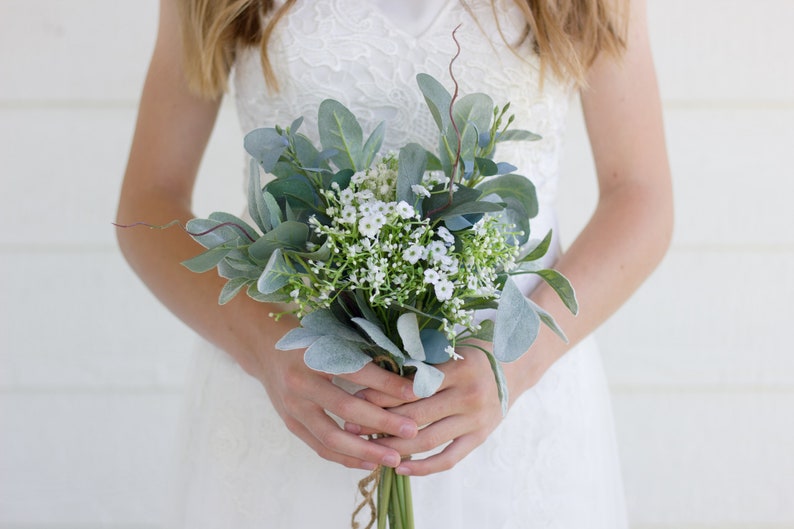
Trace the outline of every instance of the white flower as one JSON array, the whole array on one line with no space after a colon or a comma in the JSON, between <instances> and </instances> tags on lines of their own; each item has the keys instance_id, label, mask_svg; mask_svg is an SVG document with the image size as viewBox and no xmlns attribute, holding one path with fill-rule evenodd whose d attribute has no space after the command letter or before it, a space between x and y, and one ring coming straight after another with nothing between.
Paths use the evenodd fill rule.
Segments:
<instances>
[{"instance_id":1,"label":"white flower","mask_svg":"<svg viewBox=\"0 0 794 529\"><path fill-rule=\"evenodd\" d=\"M441 279L434 284L434 288L437 299L442 302L451 299L453 293L454 287L453 283L450 281L445 279Z\"/></svg>"},{"instance_id":2,"label":"white flower","mask_svg":"<svg viewBox=\"0 0 794 529\"><path fill-rule=\"evenodd\" d=\"M395 212L403 219L409 219L415 216L416 212L414 208L409 204L405 201L400 201L395 207Z\"/></svg>"},{"instance_id":3,"label":"white flower","mask_svg":"<svg viewBox=\"0 0 794 529\"><path fill-rule=\"evenodd\" d=\"M427 246L428 254L434 261L438 261L441 257L447 255L447 249L443 242L439 241L433 241Z\"/></svg>"},{"instance_id":4,"label":"white flower","mask_svg":"<svg viewBox=\"0 0 794 529\"><path fill-rule=\"evenodd\" d=\"M463 359L463 356L459 355L451 345L445 348L445 353L446 351L448 355L449 353L450 358L454 360L458 360Z\"/></svg>"},{"instance_id":5,"label":"white flower","mask_svg":"<svg viewBox=\"0 0 794 529\"><path fill-rule=\"evenodd\" d=\"M430 197L431 195L427 188L423 186L418 184L411 185L411 189L416 196Z\"/></svg>"},{"instance_id":6,"label":"white flower","mask_svg":"<svg viewBox=\"0 0 794 529\"><path fill-rule=\"evenodd\" d=\"M345 205L341 212L340 216L339 221L344 224L352 224L356 222L357 214L356 207L349 205Z\"/></svg>"},{"instance_id":7,"label":"white flower","mask_svg":"<svg viewBox=\"0 0 794 529\"><path fill-rule=\"evenodd\" d=\"M370 215L368 216L364 216L358 223L359 232L366 237L373 238L378 234L385 221L382 215Z\"/></svg>"},{"instance_id":8,"label":"white flower","mask_svg":"<svg viewBox=\"0 0 794 529\"><path fill-rule=\"evenodd\" d=\"M351 204L354 198L354 194L351 188L348 187L342 191L339 196L340 204L347 205Z\"/></svg>"},{"instance_id":9,"label":"white flower","mask_svg":"<svg viewBox=\"0 0 794 529\"><path fill-rule=\"evenodd\" d=\"M447 246L454 245L455 239L451 232L446 228L441 226L436 229L437 235L445 242Z\"/></svg>"},{"instance_id":10,"label":"white flower","mask_svg":"<svg viewBox=\"0 0 794 529\"><path fill-rule=\"evenodd\" d=\"M440 276L436 270L432 269L426 269L424 272L424 283L437 284L441 280Z\"/></svg>"},{"instance_id":11,"label":"white flower","mask_svg":"<svg viewBox=\"0 0 794 529\"><path fill-rule=\"evenodd\" d=\"M412 245L404 251L402 255L403 259L411 264L415 264L419 259L423 257L424 252L424 248L420 245Z\"/></svg>"}]
</instances>

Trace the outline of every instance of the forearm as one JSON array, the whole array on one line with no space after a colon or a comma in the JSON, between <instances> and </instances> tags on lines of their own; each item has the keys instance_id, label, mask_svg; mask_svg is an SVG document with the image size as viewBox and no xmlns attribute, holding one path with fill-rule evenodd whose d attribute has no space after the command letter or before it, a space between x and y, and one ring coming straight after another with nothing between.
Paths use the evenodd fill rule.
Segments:
<instances>
[{"instance_id":1,"label":"forearm","mask_svg":"<svg viewBox=\"0 0 794 529\"><path fill-rule=\"evenodd\" d=\"M118 228L118 240L124 255L132 267L152 292L178 317L206 339L230 354L249 373L259 377L265 356L274 349L274 343L290 328L295 326L294 318L287 317L278 322L268 316L269 312L278 311L275 307L253 301L242 294L224 306L218 305L218 296L225 281L213 271L198 275L181 266L181 262L200 253L204 249L178 226L163 230L152 230L142 227ZM118 214L119 223L146 222L152 224L164 224L175 219L185 222L194 216L186 205L173 200L165 194L151 191L145 195L130 191L122 202Z\"/></svg>"},{"instance_id":2,"label":"forearm","mask_svg":"<svg viewBox=\"0 0 794 529\"><path fill-rule=\"evenodd\" d=\"M567 344L544 326L538 338L528 353L508 368L512 379L511 392L516 397L537 382L546 370L568 350L592 332L605 321L627 300L659 263L669 244L672 228L671 192L664 179L650 179L662 185L645 184L641 181L623 184L602 195L599 204L590 221L568 250L553 266L571 281L579 302L579 313L575 317L566 309L554 291L544 283L533 292L532 299L542 307L551 312L569 339ZM665 165L657 170L667 171Z\"/></svg>"}]
</instances>

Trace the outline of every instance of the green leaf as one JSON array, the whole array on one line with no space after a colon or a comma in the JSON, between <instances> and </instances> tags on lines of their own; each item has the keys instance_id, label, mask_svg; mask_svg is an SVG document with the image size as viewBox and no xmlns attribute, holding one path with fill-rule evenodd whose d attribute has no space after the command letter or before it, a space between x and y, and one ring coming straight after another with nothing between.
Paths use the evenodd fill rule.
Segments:
<instances>
[{"instance_id":1,"label":"green leaf","mask_svg":"<svg viewBox=\"0 0 794 529\"><path fill-rule=\"evenodd\" d=\"M307 225L300 222L290 221L286 221L265 234L254 243L250 245L248 249L250 256L259 261L267 261L276 249L287 249L304 250L306 242L309 236L309 229Z\"/></svg>"},{"instance_id":2,"label":"green leaf","mask_svg":"<svg viewBox=\"0 0 794 529\"><path fill-rule=\"evenodd\" d=\"M285 293L280 290L272 293L266 294L259 291L257 287L257 282L252 282L247 289L247 295L252 299L258 302L273 303L281 303L290 301L290 297Z\"/></svg>"},{"instance_id":3,"label":"green leaf","mask_svg":"<svg viewBox=\"0 0 794 529\"><path fill-rule=\"evenodd\" d=\"M275 344L275 348L279 350L287 350L302 349L308 347L313 344L316 340L325 335L314 330L301 327L297 327L289 331Z\"/></svg>"},{"instance_id":4,"label":"green leaf","mask_svg":"<svg viewBox=\"0 0 794 529\"><path fill-rule=\"evenodd\" d=\"M304 352L304 360L306 365L317 371L335 375L357 372L373 360L361 350L361 345L334 335L327 335L319 338Z\"/></svg>"},{"instance_id":5,"label":"green leaf","mask_svg":"<svg viewBox=\"0 0 794 529\"><path fill-rule=\"evenodd\" d=\"M424 73L419 73L416 77L417 82L433 118L441 132L445 132L450 124L449 114L449 110L452 98L450 94L436 79L429 75Z\"/></svg>"},{"instance_id":6,"label":"green leaf","mask_svg":"<svg viewBox=\"0 0 794 529\"><path fill-rule=\"evenodd\" d=\"M496 381L498 394L500 400L502 415L506 416L509 404L509 395L508 388L502 367L501 365L494 355L487 350L483 349L487 357Z\"/></svg>"},{"instance_id":7,"label":"green leaf","mask_svg":"<svg viewBox=\"0 0 794 529\"><path fill-rule=\"evenodd\" d=\"M317 195L312 185L302 176L294 175L287 178L275 180L268 183L265 187L265 191L273 195L279 204L285 203L296 209L312 209L316 211Z\"/></svg>"},{"instance_id":8,"label":"green leaf","mask_svg":"<svg viewBox=\"0 0 794 529\"><path fill-rule=\"evenodd\" d=\"M250 164L248 194L248 210L251 217L263 233L269 231L272 227L270 220L270 213L264 199L261 186L259 168L255 160L251 159Z\"/></svg>"},{"instance_id":9,"label":"green leaf","mask_svg":"<svg viewBox=\"0 0 794 529\"><path fill-rule=\"evenodd\" d=\"M258 232L251 226L247 222L236 216L225 212L214 212L209 215L208 219L224 223L232 223L237 226L230 226L237 234L247 245L252 240L256 240L259 236ZM249 236L247 238L245 234Z\"/></svg>"},{"instance_id":10,"label":"green leaf","mask_svg":"<svg viewBox=\"0 0 794 529\"><path fill-rule=\"evenodd\" d=\"M447 208L432 216L435 219L444 219L459 215L465 215L481 213L489 213L498 212L504 210L504 206L498 203L483 201L475 201L471 202L465 202L452 207Z\"/></svg>"},{"instance_id":11,"label":"green leaf","mask_svg":"<svg viewBox=\"0 0 794 529\"><path fill-rule=\"evenodd\" d=\"M401 315L397 320L397 329L406 353L414 360L421 361L425 361L425 352L422 343L418 324L418 320L415 314L409 312Z\"/></svg>"},{"instance_id":12,"label":"green leaf","mask_svg":"<svg viewBox=\"0 0 794 529\"><path fill-rule=\"evenodd\" d=\"M396 195L397 201L404 201L413 206L416 200L416 196L412 189L413 185L421 184L422 179L427 165L427 151L421 146L415 143L410 143L400 149L398 160L398 171L396 187Z\"/></svg>"},{"instance_id":13,"label":"green leaf","mask_svg":"<svg viewBox=\"0 0 794 529\"><path fill-rule=\"evenodd\" d=\"M288 283L290 278L296 271L288 265L280 249L276 249L272 254L257 282L258 291L264 294L272 294L284 287Z\"/></svg>"},{"instance_id":14,"label":"green leaf","mask_svg":"<svg viewBox=\"0 0 794 529\"><path fill-rule=\"evenodd\" d=\"M272 228L277 227L282 222L281 209L272 194L267 191L263 191L262 194L267 210L269 214L268 222Z\"/></svg>"},{"instance_id":15,"label":"green leaf","mask_svg":"<svg viewBox=\"0 0 794 529\"><path fill-rule=\"evenodd\" d=\"M181 264L193 272L202 273L210 270L216 267L234 248L222 247L217 247L208 250L192 258L182 262Z\"/></svg>"},{"instance_id":16,"label":"green leaf","mask_svg":"<svg viewBox=\"0 0 794 529\"><path fill-rule=\"evenodd\" d=\"M432 366L418 360L410 359L405 362L405 366L410 366L416 368L416 373L414 374L413 387L413 391L416 396L420 398L425 398L434 395L442 383L444 378L444 373Z\"/></svg>"},{"instance_id":17,"label":"green leaf","mask_svg":"<svg viewBox=\"0 0 794 529\"><path fill-rule=\"evenodd\" d=\"M532 306L516 285L512 278L508 278L504 285L496 315L494 329L493 354L501 362L513 362L526 352L535 340L539 331L540 320L538 315Z\"/></svg>"},{"instance_id":18,"label":"green leaf","mask_svg":"<svg viewBox=\"0 0 794 529\"><path fill-rule=\"evenodd\" d=\"M550 246L552 239L552 232L550 229L544 238L544 239L537 243L533 248L528 251L527 255L518 260L518 262L527 262L536 261L546 255Z\"/></svg>"},{"instance_id":19,"label":"green leaf","mask_svg":"<svg viewBox=\"0 0 794 529\"><path fill-rule=\"evenodd\" d=\"M395 357L401 359L405 356L396 344L384 333L380 327L364 318L353 318L350 320L360 327L370 338L374 343Z\"/></svg>"},{"instance_id":20,"label":"green leaf","mask_svg":"<svg viewBox=\"0 0 794 529\"><path fill-rule=\"evenodd\" d=\"M252 131L247 134L244 139L244 145L245 149L264 169L268 173L272 172L284 151L288 146L288 140L283 136L274 128L260 128Z\"/></svg>"},{"instance_id":21,"label":"green leaf","mask_svg":"<svg viewBox=\"0 0 794 529\"><path fill-rule=\"evenodd\" d=\"M494 194L500 197L511 207L515 207L514 204L519 204L523 209L522 213L528 218L532 218L536 216L538 212L538 203L535 188L531 181L527 178L520 175L512 174L508 174L494 177L477 186L484 196Z\"/></svg>"},{"instance_id":22,"label":"green leaf","mask_svg":"<svg viewBox=\"0 0 794 529\"><path fill-rule=\"evenodd\" d=\"M538 275L555 291L568 309L574 315L578 313L578 302L576 298L575 292L569 280L558 271L551 269L545 269L532 272Z\"/></svg>"},{"instance_id":23,"label":"green leaf","mask_svg":"<svg viewBox=\"0 0 794 529\"><path fill-rule=\"evenodd\" d=\"M385 122L381 122L370 135L363 147L362 151L363 163L362 168L369 167L382 146L386 128Z\"/></svg>"},{"instance_id":24,"label":"green leaf","mask_svg":"<svg viewBox=\"0 0 794 529\"><path fill-rule=\"evenodd\" d=\"M489 130L493 114L493 101L488 95L480 93L467 94L455 103L453 113L454 118L459 130L462 144L461 159L474 161L474 151L478 144L479 132ZM451 126L447 130L447 138L451 145L458 140L454 130Z\"/></svg>"},{"instance_id":25,"label":"green leaf","mask_svg":"<svg viewBox=\"0 0 794 529\"><path fill-rule=\"evenodd\" d=\"M243 288L252 283L254 281L244 277L230 279L223 287L219 296L219 304L223 305L227 303L237 295L241 290Z\"/></svg>"},{"instance_id":26,"label":"green leaf","mask_svg":"<svg viewBox=\"0 0 794 529\"><path fill-rule=\"evenodd\" d=\"M529 131L517 129L512 129L497 135L497 142L512 141L538 141L543 137Z\"/></svg>"},{"instance_id":27,"label":"green leaf","mask_svg":"<svg viewBox=\"0 0 794 529\"><path fill-rule=\"evenodd\" d=\"M339 152L331 158L339 169L352 169L356 171L366 168L362 163L362 150L363 132L355 116L343 105L337 101L330 99L326 99L320 105L318 115L318 124L320 139L323 149L335 149Z\"/></svg>"},{"instance_id":28,"label":"green leaf","mask_svg":"<svg viewBox=\"0 0 794 529\"><path fill-rule=\"evenodd\" d=\"M202 219L196 218L187 222L186 229L193 239L206 248L215 248L221 246L225 246L230 247L237 246L236 242L243 236L239 230L232 226L225 226L219 227L223 222L211 219ZM203 235L191 235L201 233ZM251 242L246 240L246 243Z\"/></svg>"},{"instance_id":29,"label":"green leaf","mask_svg":"<svg viewBox=\"0 0 794 529\"><path fill-rule=\"evenodd\" d=\"M461 185L453 194L452 201L447 209L453 208L465 203L476 201L483 193L478 190ZM432 195L424 199L423 204L424 211L432 211L441 207L447 204L449 195L445 192ZM436 216L441 214L446 210L441 210L434 215Z\"/></svg>"},{"instance_id":30,"label":"green leaf","mask_svg":"<svg viewBox=\"0 0 794 529\"><path fill-rule=\"evenodd\" d=\"M320 309L308 314L301 319L301 325L305 328L321 335L334 335L339 336L349 341L354 341L362 343L368 343L366 339L362 336L353 328L338 320L330 309Z\"/></svg>"},{"instance_id":31,"label":"green leaf","mask_svg":"<svg viewBox=\"0 0 794 529\"><path fill-rule=\"evenodd\" d=\"M553 316L538 305L533 302L529 300L532 305L534 309L539 315L541 321L548 327L559 337L566 343L568 343L567 337L563 331L559 326Z\"/></svg>"},{"instance_id":32,"label":"green leaf","mask_svg":"<svg viewBox=\"0 0 794 529\"><path fill-rule=\"evenodd\" d=\"M493 342L494 332L494 321L490 319L485 319L480 324L480 330L475 333L471 335L471 338L479 339L480 340L489 342Z\"/></svg>"},{"instance_id":33,"label":"green leaf","mask_svg":"<svg viewBox=\"0 0 794 529\"><path fill-rule=\"evenodd\" d=\"M481 175L485 177L493 176L499 174L499 168L496 163L489 159L477 157L475 159L475 163Z\"/></svg>"}]
</instances>

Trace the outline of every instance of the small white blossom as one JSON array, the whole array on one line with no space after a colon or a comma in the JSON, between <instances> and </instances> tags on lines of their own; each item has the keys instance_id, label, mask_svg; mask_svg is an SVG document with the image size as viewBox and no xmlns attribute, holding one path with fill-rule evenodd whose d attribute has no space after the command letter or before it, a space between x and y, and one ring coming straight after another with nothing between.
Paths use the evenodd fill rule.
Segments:
<instances>
[{"instance_id":1,"label":"small white blossom","mask_svg":"<svg viewBox=\"0 0 794 529\"><path fill-rule=\"evenodd\" d=\"M424 251L424 247L417 245L412 245L405 250L402 255L403 259L404 259L412 265L417 263L419 259L423 258Z\"/></svg>"},{"instance_id":2,"label":"small white blossom","mask_svg":"<svg viewBox=\"0 0 794 529\"><path fill-rule=\"evenodd\" d=\"M436 270L432 269L425 269L424 272L424 282L431 284L437 284L441 279L439 274Z\"/></svg>"},{"instance_id":3,"label":"small white blossom","mask_svg":"<svg viewBox=\"0 0 794 529\"><path fill-rule=\"evenodd\" d=\"M428 189L427 188L423 186L418 184L411 185L411 189L416 196L430 197L431 195Z\"/></svg>"},{"instance_id":4,"label":"small white blossom","mask_svg":"<svg viewBox=\"0 0 794 529\"><path fill-rule=\"evenodd\" d=\"M413 218L416 214L415 209L409 204L405 201L400 201L395 207L395 212L403 219L408 219Z\"/></svg>"},{"instance_id":5,"label":"small white blossom","mask_svg":"<svg viewBox=\"0 0 794 529\"><path fill-rule=\"evenodd\" d=\"M442 302L451 299L454 290L454 286L452 282L445 279L441 279L434 284L434 288L437 299Z\"/></svg>"},{"instance_id":6,"label":"small white blossom","mask_svg":"<svg viewBox=\"0 0 794 529\"><path fill-rule=\"evenodd\" d=\"M439 226L436 231L437 235L445 242L447 246L453 245L455 241L454 235L446 228L442 226Z\"/></svg>"},{"instance_id":7,"label":"small white blossom","mask_svg":"<svg viewBox=\"0 0 794 529\"><path fill-rule=\"evenodd\" d=\"M451 359L455 360L459 360L464 358L462 356L456 352L454 348L450 345L445 348L445 352L449 355Z\"/></svg>"},{"instance_id":8,"label":"small white blossom","mask_svg":"<svg viewBox=\"0 0 794 529\"><path fill-rule=\"evenodd\" d=\"M364 216L358 223L359 232L366 237L370 238L374 238L378 234L383 223L379 222L379 216L372 215L368 216Z\"/></svg>"}]
</instances>

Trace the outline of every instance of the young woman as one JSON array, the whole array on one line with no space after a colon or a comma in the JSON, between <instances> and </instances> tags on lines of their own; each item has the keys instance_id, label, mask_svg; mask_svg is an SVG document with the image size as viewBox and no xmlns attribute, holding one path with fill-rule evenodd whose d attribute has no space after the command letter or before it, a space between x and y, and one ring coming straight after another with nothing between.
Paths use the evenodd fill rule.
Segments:
<instances>
[{"instance_id":1,"label":"young woman","mask_svg":"<svg viewBox=\"0 0 794 529\"><path fill-rule=\"evenodd\" d=\"M241 296L223 308L216 304L222 281L213 274L194 275L178 264L201 250L181 231L119 230L119 243L130 264L160 300L207 340L189 389L182 481L173 527L294 528L348 526L356 482L378 465L397 467L399 473L421 476L413 481L417 526L468 528L617 528L626 526L621 484L606 387L591 333L630 296L661 259L669 243L672 223L671 191L657 87L646 30L644 1L573 0L372 0L290 0L285 4L263 0L161 0L159 34L146 81L118 212L118 222L189 220L196 173L231 72L243 131L304 118L303 133L316 131L316 108L327 96L342 101L362 120L365 131L385 119L389 125L384 150L415 140L432 148L435 127L414 81L416 73L427 72L451 87L446 68L455 50L450 33L459 24L462 53L454 68L463 93L487 92L499 105L511 100L517 127L541 133L541 142L501 147L500 154L536 183L542 211L532 224L535 235L557 227L553 206L566 114L571 93L580 92L598 175L599 203L587 226L563 255L557 242L549 259L574 283L581 308L578 318L570 317L546 287L526 284L527 294L553 313L571 340L567 345L545 330L522 360L505 366L512 406L503 420L487 359L476 350L460 350L466 360L444 363L445 381L437 395L417 401L408 381L371 365L345 379L370 389L351 396L325 375L306 368L300 351L276 351L273 344L297 322L267 318L272 308ZM368 431L390 434L385 440L367 441ZM433 454L404 460L404 454ZM327 412L343 419L341 426Z\"/></svg>"}]
</instances>

